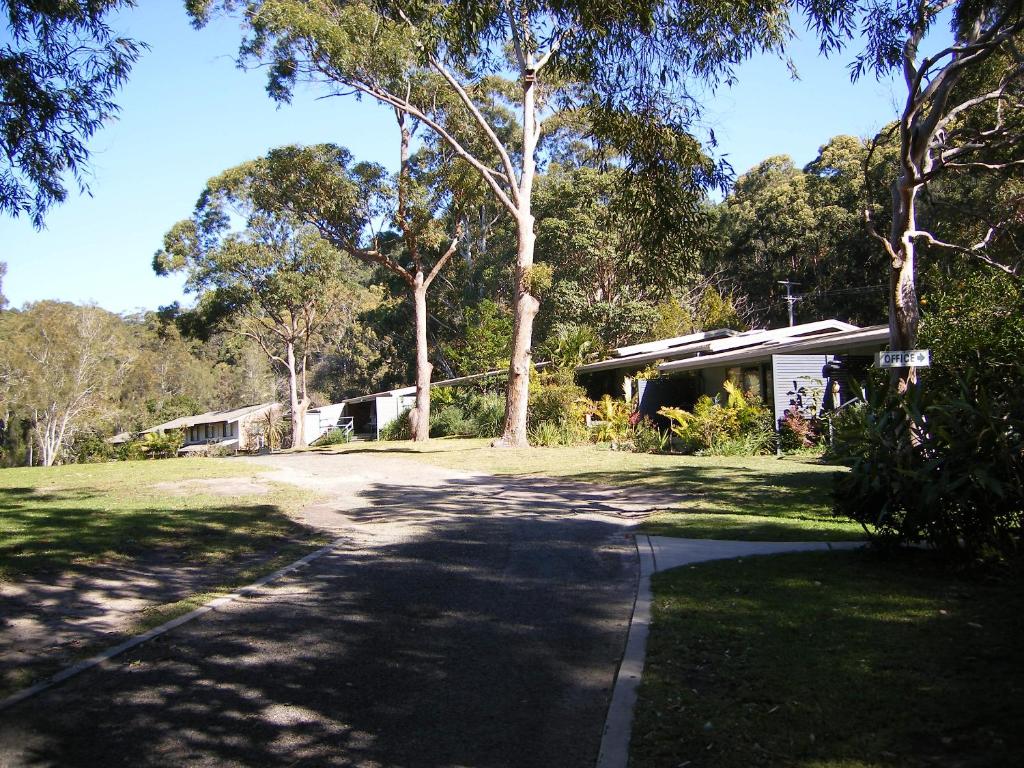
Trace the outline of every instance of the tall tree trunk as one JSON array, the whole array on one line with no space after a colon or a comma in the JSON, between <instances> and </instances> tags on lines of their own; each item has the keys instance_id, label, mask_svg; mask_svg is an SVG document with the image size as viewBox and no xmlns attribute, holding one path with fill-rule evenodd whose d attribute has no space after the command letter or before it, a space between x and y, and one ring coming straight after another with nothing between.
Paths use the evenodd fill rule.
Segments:
<instances>
[{"instance_id":1,"label":"tall tree trunk","mask_svg":"<svg viewBox=\"0 0 1024 768\"><path fill-rule=\"evenodd\" d=\"M308 403L304 397L300 400L298 390L298 385L294 344L289 341L286 349L289 380L289 389L291 412L291 422L292 444L293 448L305 446L304 429L305 413Z\"/></svg>"},{"instance_id":2,"label":"tall tree trunk","mask_svg":"<svg viewBox=\"0 0 1024 768\"><path fill-rule=\"evenodd\" d=\"M416 272L413 288L414 310L414 318L416 333L416 404L410 415L414 441L429 441L430 413L430 395L432 368L428 355L427 316L426 294L427 287L422 269Z\"/></svg>"},{"instance_id":3,"label":"tall tree trunk","mask_svg":"<svg viewBox=\"0 0 1024 768\"><path fill-rule=\"evenodd\" d=\"M893 217L890 238L891 247L889 312L890 346L891 350L910 350L916 347L920 318L920 314L915 275L915 244L913 233L916 229L916 216L915 207L918 188L913 182L909 171L905 169L892 185ZM903 395L917 383L917 369L913 367L891 369L891 385L898 394Z\"/></svg>"},{"instance_id":4,"label":"tall tree trunk","mask_svg":"<svg viewBox=\"0 0 1024 768\"><path fill-rule=\"evenodd\" d=\"M533 322L539 309L539 300L531 294L531 274L534 257L535 234L532 210L532 190L536 169L535 154L537 138L537 126L535 106L535 73L529 64L523 78L523 112L522 116L523 138L522 173L520 178L517 220L517 256L515 278L514 330L508 379L505 417L502 436L491 444L496 447L528 447L527 422L531 366Z\"/></svg>"}]
</instances>

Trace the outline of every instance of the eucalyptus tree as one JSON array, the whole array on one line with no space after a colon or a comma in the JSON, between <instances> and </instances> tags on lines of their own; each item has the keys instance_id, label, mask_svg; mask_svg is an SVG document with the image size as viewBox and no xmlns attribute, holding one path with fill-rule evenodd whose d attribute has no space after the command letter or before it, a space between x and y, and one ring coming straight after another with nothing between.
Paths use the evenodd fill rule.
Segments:
<instances>
[{"instance_id":1,"label":"eucalyptus tree","mask_svg":"<svg viewBox=\"0 0 1024 768\"><path fill-rule=\"evenodd\" d=\"M70 174L81 188L85 188L85 167L88 161L87 140L118 111L113 97L126 79L144 45L116 35L105 20L110 11L135 5L134 0L66 0L43 2L36 0L4 0L0 5L4 13L8 34L0 44L0 214L29 216L36 227L41 227L47 208L66 199L65 175Z\"/></svg>"},{"instance_id":2,"label":"eucalyptus tree","mask_svg":"<svg viewBox=\"0 0 1024 768\"><path fill-rule=\"evenodd\" d=\"M5 383L5 411L16 413L31 424L31 432L42 466L50 466L59 462L65 449L90 420L111 415L116 411L121 382L133 359L134 353L121 318L94 306L81 306L44 300L0 315L0 373Z\"/></svg>"},{"instance_id":3,"label":"eucalyptus tree","mask_svg":"<svg viewBox=\"0 0 1024 768\"><path fill-rule=\"evenodd\" d=\"M538 330L543 334L564 326L585 326L593 329L605 349L645 340L659 318L659 303L668 299L674 290L688 283L697 254L685 236L694 234L692 228L653 246L642 242L623 207L621 190L629 185L629 173L619 167L575 167L553 162L539 180L535 196L537 220L537 261L552 270L552 285L544 295L545 305L538 318Z\"/></svg>"},{"instance_id":4,"label":"eucalyptus tree","mask_svg":"<svg viewBox=\"0 0 1024 768\"><path fill-rule=\"evenodd\" d=\"M836 19L849 30L859 18L868 44L854 61L854 77L868 71L881 75L900 73L905 91L901 114L884 141L894 136L899 148L897 175L890 185L891 217L887 230L881 228L877 209L870 204L863 210L868 232L884 250L889 262L889 308L890 342L892 349L910 349L916 345L920 318L915 261L919 244L979 260L1013 273L1020 265L1005 264L989 257L989 247L1007 234L1017 220L1020 198L990 209L981 217L982 227L975 240L943 240L920 221L922 194L964 175L974 177L995 174L1006 177L1024 165L1021 149L1024 138L1024 59L1019 48L1024 27L1024 4L1018 0L987 2L976 0L899 0L864 4L851 0L836 7ZM953 41L926 55L922 50L934 28L949 19ZM915 367L893 370L893 387L901 394L918 381Z\"/></svg>"},{"instance_id":5,"label":"eucalyptus tree","mask_svg":"<svg viewBox=\"0 0 1024 768\"><path fill-rule=\"evenodd\" d=\"M287 375L292 424L292 445L305 445L304 418L310 404L308 374L311 356L322 341L321 332L329 323L332 316L357 300L361 286L351 284L346 256L321 237L317 230L285 211L266 205L262 196L266 175L266 162L260 160L244 163L208 181L191 217L175 224L164 237L163 248L154 255L153 268L160 275L183 270L187 273L186 290L198 294L208 317L218 318L233 331L257 343L269 359L281 367Z\"/></svg>"},{"instance_id":6,"label":"eucalyptus tree","mask_svg":"<svg viewBox=\"0 0 1024 768\"><path fill-rule=\"evenodd\" d=\"M482 180L490 195L515 221L517 246L514 262L514 331L503 433L496 445L525 446L533 321L539 308L534 271L535 227L532 194L546 128L567 115L585 113L594 138L617 144L625 162L639 171L633 193L637 216L653 234L668 215L686 222L700 218L690 194L679 197L680 186L703 188L720 181L717 168L706 163L698 141L688 132L697 110L686 83L691 74L713 82L754 49L777 46L789 31L786 2L735 3L722 0L653 0L623 3L499 0L469 3L368 0L185 0L200 26L214 10L240 10L248 33L241 47L242 60L269 64L269 94L287 102L297 81L315 81L333 95L365 95L425 126ZM488 107L496 94L518 114L515 125L508 125ZM447 119L457 109L458 120Z\"/></svg>"},{"instance_id":7,"label":"eucalyptus tree","mask_svg":"<svg viewBox=\"0 0 1024 768\"><path fill-rule=\"evenodd\" d=\"M438 275L456 252L461 238L461 226L439 212L457 207L449 193L438 189L420 170L410 148L415 126L410 125L406 114L396 109L399 129L399 171L392 179L381 165L355 162L349 151L336 145L292 146L274 150L252 167L250 191L262 210L307 224L335 248L366 263L380 266L399 278L412 301L416 344L416 406L411 414L414 440L429 439L431 364L429 360L427 294Z\"/></svg>"}]
</instances>

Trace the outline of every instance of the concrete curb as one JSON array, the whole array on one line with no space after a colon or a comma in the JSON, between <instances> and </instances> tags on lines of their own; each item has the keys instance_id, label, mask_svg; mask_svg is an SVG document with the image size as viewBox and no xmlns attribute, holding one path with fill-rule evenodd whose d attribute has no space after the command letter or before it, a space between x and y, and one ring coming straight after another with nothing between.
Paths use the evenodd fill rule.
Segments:
<instances>
[{"instance_id":1,"label":"concrete curb","mask_svg":"<svg viewBox=\"0 0 1024 768\"><path fill-rule=\"evenodd\" d=\"M229 594L214 599L200 607L158 626L64 669L47 679L16 692L0 701L0 713L81 673L104 664L119 655L221 607L251 594L260 588L312 562L335 549L344 540L340 537L327 545Z\"/></svg>"},{"instance_id":2,"label":"concrete curb","mask_svg":"<svg viewBox=\"0 0 1024 768\"><path fill-rule=\"evenodd\" d=\"M654 551L647 535L640 534L634 536L639 562L639 573L636 597L630 623L625 651L616 676L597 761L597 768L625 768L628 761L632 723L639 685L642 677L650 620L651 598L651 576L657 569Z\"/></svg>"}]
</instances>

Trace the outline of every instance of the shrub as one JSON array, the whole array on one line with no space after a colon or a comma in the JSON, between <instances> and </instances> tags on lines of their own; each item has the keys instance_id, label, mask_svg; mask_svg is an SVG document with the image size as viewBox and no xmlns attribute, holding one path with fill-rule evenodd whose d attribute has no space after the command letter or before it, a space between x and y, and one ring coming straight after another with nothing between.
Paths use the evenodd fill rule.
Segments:
<instances>
[{"instance_id":1,"label":"shrub","mask_svg":"<svg viewBox=\"0 0 1024 768\"><path fill-rule=\"evenodd\" d=\"M779 439L782 450L793 451L814 447L821 444L823 437L822 422L816 417L809 418L797 409L787 409L784 417L781 421L779 431Z\"/></svg>"},{"instance_id":2,"label":"shrub","mask_svg":"<svg viewBox=\"0 0 1024 768\"><path fill-rule=\"evenodd\" d=\"M734 386L726 381L725 388L729 396L725 405L705 395L699 397L691 413L679 408L663 407L658 413L670 419L672 434L677 438L683 452L698 453L705 455L758 455L772 452L775 446L775 436L770 412L761 404L760 399L750 395L744 395Z\"/></svg>"},{"instance_id":3,"label":"shrub","mask_svg":"<svg viewBox=\"0 0 1024 768\"><path fill-rule=\"evenodd\" d=\"M836 478L834 512L860 522L879 542L891 544L926 542L951 557L976 560L1019 553L1024 520L1024 398L1017 385L982 387L973 371L969 371L958 380L956 398L914 390L903 402L891 397L875 400L865 408L862 431L844 438L851 471ZM1024 372L1019 366L1014 380L1019 382Z\"/></svg>"},{"instance_id":4,"label":"shrub","mask_svg":"<svg viewBox=\"0 0 1024 768\"><path fill-rule=\"evenodd\" d=\"M184 443L184 434L182 430L171 430L167 432L146 433L141 442L141 450L146 457L151 459L170 458L175 456Z\"/></svg>"},{"instance_id":5,"label":"shrub","mask_svg":"<svg viewBox=\"0 0 1024 768\"><path fill-rule=\"evenodd\" d=\"M567 435L562 427L554 422L548 421L543 421L534 427L530 427L528 431L529 441L531 445L542 445L550 447L556 445L571 445L574 441L571 435Z\"/></svg>"},{"instance_id":6,"label":"shrub","mask_svg":"<svg viewBox=\"0 0 1024 768\"><path fill-rule=\"evenodd\" d=\"M633 429L632 444L632 450L639 453L660 453L666 451L669 443L669 433L660 431L651 419L644 417L637 421Z\"/></svg>"},{"instance_id":7,"label":"shrub","mask_svg":"<svg viewBox=\"0 0 1024 768\"><path fill-rule=\"evenodd\" d=\"M145 459L141 440L131 440L114 447L113 452L116 459L120 461L132 461Z\"/></svg>"},{"instance_id":8,"label":"shrub","mask_svg":"<svg viewBox=\"0 0 1024 768\"><path fill-rule=\"evenodd\" d=\"M471 397L467 404L468 417L472 424L472 434L478 437L496 437L501 434L504 419L505 405L505 400L503 396L497 393L480 393Z\"/></svg>"},{"instance_id":9,"label":"shrub","mask_svg":"<svg viewBox=\"0 0 1024 768\"><path fill-rule=\"evenodd\" d=\"M89 432L76 436L68 451L72 461L83 463L98 463L111 461L116 458L115 449L100 435L94 432Z\"/></svg>"},{"instance_id":10,"label":"shrub","mask_svg":"<svg viewBox=\"0 0 1024 768\"><path fill-rule=\"evenodd\" d=\"M598 421L592 425L592 436L599 442L606 442L617 443L629 440L633 435L632 409L629 403L614 399L606 394L602 399L593 405L590 412Z\"/></svg>"},{"instance_id":11,"label":"shrub","mask_svg":"<svg viewBox=\"0 0 1024 768\"><path fill-rule=\"evenodd\" d=\"M588 435L585 424L585 417L589 407L589 402L586 398L585 391L574 382L571 371L557 371L539 375L537 379L538 385L532 388L530 394L528 428L532 434L542 434L544 440L558 439L556 443L545 442L539 444L572 444L585 441Z\"/></svg>"},{"instance_id":12,"label":"shrub","mask_svg":"<svg viewBox=\"0 0 1024 768\"><path fill-rule=\"evenodd\" d=\"M475 423L458 405L446 405L431 413L430 426L430 437L436 437L473 435L475 431Z\"/></svg>"},{"instance_id":13,"label":"shrub","mask_svg":"<svg viewBox=\"0 0 1024 768\"><path fill-rule=\"evenodd\" d=\"M346 443L351 442L352 438L351 432L337 428L333 428L312 442L310 446L326 446Z\"/></svg>"},{"instance_id":14,"label":"shrub","mask_svg":"<svg viewBox=\"0 0 1024 768\"><path fill-rule=\"evenodd\" d=\"M410 440L412 436L411 409L407 409L399 413L397 417L380 429L379 435L379 439L385 441L391 441Z\"/></svg>"}]
</instances>

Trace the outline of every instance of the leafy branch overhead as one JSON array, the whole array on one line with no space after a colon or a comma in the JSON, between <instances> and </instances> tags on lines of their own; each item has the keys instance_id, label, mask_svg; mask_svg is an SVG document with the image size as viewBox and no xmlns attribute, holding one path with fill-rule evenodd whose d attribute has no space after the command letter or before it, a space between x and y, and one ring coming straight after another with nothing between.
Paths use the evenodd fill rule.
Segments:
<instances>
[{"instance_id":1,"label":"leafy branch overhead","mask_svg":"<svg viewBox=\"0 0 1024 768\"><path fill-rule=\"evenodd\" d=\"M4 5L9 36L0 46L0 215L28 216L37 228L42 226L45 213L54 204L62 202L67 196L66 179L69 175L83 192L87 190L88 139L119 110L113 99L146 45L116 35L104 20L110 12L135 5L134 0L64 0L60 2L33 2L29 0L7 0Z\"/></svg>"}]
</instances>

